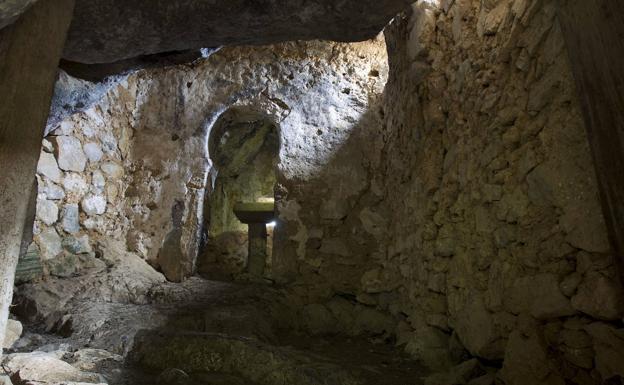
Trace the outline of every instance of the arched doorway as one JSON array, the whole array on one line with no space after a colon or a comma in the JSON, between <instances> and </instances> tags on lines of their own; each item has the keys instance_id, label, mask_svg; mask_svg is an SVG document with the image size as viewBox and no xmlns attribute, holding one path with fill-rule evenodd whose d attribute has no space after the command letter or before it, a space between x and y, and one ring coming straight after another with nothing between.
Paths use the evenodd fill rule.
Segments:
<instances>
[{"instance_id":1,"label":"arched doorway","mask_svg":"<svg viewBox=\"0 0 624 385\"><path fill-rule=\"evenodd\" d=\"M242 272L247 264L248 252L248 226L239 221L234 212L235 204L243 202L273 202L276 182L276 170L280 146L280 138L277 124L270 116L247 108L233 107L222 114L217 120L212 128L208 143L210 157L213 162L212 179L213 188L206 200L207 236L206 244L198 265L200 273L216 278L225 277L229 278ZM272 232L269 227L269 238L267 254L269 265L272 249Z\"/></svg>"}]
</instances>

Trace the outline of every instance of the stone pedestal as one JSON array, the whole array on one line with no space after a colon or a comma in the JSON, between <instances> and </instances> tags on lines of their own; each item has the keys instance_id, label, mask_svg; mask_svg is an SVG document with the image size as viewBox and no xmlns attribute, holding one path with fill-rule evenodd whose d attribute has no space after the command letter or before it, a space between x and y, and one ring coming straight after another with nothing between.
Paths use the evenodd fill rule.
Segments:
<instances>
[{"instance_id":1,"label":"stone pedestal","mask_svg":"<svg viewBox=\"0 0 624 385\"><path fill-rule=\"evenodd\" d=\"M248 238L248 257L247 270L250 275L257 277L261 277L264 273L264 269L267 257L267 232L265 223L251 223L247 226L249 227Z\"/></svg>"},{"instance_id":2,"label":"stone pedestal","mask_svg":"<svg viewBox=\"0 0 624 385\"><path fill-rule=\"evenodd\" d=\"M250 275L254 277L262 277L264 273L264 269L267 257L267 232L266 225L274 220L275 203L271 202L252 202L250 203L240 203L235 205L234 212L238 219L243 223L248 224L248 257L247 270Z\"/></svg>"}]
</instances>

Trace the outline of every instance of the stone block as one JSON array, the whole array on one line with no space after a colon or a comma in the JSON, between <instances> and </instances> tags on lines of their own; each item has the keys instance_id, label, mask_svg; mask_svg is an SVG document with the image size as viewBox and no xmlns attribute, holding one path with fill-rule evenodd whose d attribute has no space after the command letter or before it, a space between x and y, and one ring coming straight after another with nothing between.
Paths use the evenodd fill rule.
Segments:
<instances>
[{"instance_id":1,"label":"stone block","mask_svg":"<svg viewBox=\"0 0 624 385\"><path fill-rule=\"evenodd\" d=\"M63 207L62 214L61 224L64 231L70 234L74 234L80 232L80 217L78 204L68 204Z\"/></svg>"},{"instance_id":2,"label":"stone block","mask_svg":"<svg viewBox=\"0 0 624 385\"><path fill-rule=\"evenodd\" d=\"M58 218L58 206L53 201L45 199L38 199L36 209L36 214L37 218L45 224L50 226L57 222Z\"/></svg>"},{"instance_id":3,"label":"stone block","mask_svg":"<svg viewBox=\"0 0 624 385\"><path fill-rule=\"evenodd\" d=\"M95 163L100 161L104 155L100 147L97 143L91 142L84 144L84 151L86 156L91 163Z\"/></svg>"},{"instance_id":4,"label":"stone block","mask_svg":"<svg viewBox=\"0 0 624 385\"><path fill-rule=\"evenodd\" d=\"M100 167L101 169L109 178L116 179L123 177L124 173L124 168L118 164L114 162L104 162Z\"/></svg>"},{"instance_id":5,"label":"stone block","mask_svg":"<svg viewBox=\"0 0 624 385\"><path fill-rule=\"evenodd\" d=\"M37 173L44 176L48 178L52 181L56 183L60 183L62 178L62 172L59 167L55 157L51 153L42 152L37 166Z\"/></svg>"},{"instance_id":6,"label":"stone block","mask_svg":"<svg viewBox=\"0 0 624 385\"><path fill-rule=\"evenodd\" d=\"M106 208L107 202L106 198L100 195L94 195L90 194L84 198L81 202L81 207L84 212L89 216L100 215L104 214L106 212Z\"/></svg>"},{"instance_id":7,"label":"stone block","mask_svg":"<svg viewBox=\"0 0 624 385\"><path fill-rule=\"evenodd\" d=\"M58 161L58 165L61 169L66 171L83 172L86 166L87 159L84 153L81 142L77 138L69 136L55 136L56 148L56 154Z\"/></svg>"}]
</instances>

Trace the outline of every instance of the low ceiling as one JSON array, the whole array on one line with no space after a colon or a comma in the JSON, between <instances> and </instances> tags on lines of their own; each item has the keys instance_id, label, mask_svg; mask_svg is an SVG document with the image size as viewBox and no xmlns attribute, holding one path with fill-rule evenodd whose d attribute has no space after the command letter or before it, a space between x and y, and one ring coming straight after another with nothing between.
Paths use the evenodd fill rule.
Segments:
<instances>
[{"instance_id":1,"label":"low ceiling","mask_svg":"<svg viewBox=\"0 0 624 385\"><path fill-rule=\"evenodd\" d=\"M325 39L339 41L361 41L375 36L397 14L406 8L414 0L78 0L64 53L65 60L83 63L109 63L145 55L235 44L266 44L289 40ZM0 27L13 20L32 0L0 0Z\"/></svg>"}]
</instances>

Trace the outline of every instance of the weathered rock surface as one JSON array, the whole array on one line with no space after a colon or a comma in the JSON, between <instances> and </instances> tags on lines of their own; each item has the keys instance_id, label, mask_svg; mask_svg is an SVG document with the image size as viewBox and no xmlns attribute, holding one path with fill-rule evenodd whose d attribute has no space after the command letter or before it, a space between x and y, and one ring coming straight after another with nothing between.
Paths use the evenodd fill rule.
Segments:
<instances>
[{"instance_id":1,"label":"weathered rock surface","mask_svg":"<svg viewBox=\"0 0 624 385\"><path fill-rule=\"evenodd\" d=\"M94 373L84 372L63 361L53 353L35 352L33 353L18 353L9 355L3 359L3 366L12 373L18 373L19 379L24 382L44 383L79 382L93 384L99 384L103 382L101 376Z\"/></svg>"},{"instance_id":2,"label":"weathered rock surface","mask_svg":"<svg viewBox=\"0 0 624 385\"><path fill-rule=\"evenodd\" d=\"M289 40L300 40L323 39L341 41L362 41L376 36L392 18L410 4L409 0L348 0L338 4L329 0L318 0L311 2L284 0L267 0L260 2L237 0L226 3L190 0L164 1L123 0L107 1L78 1L64 54L65 59L85 63L109 63L128 58L156 53L237 44L269 44Z\"/></svg>"}]
</instances>

